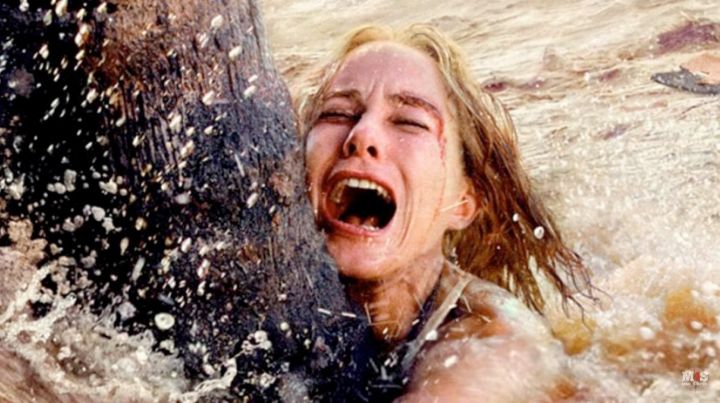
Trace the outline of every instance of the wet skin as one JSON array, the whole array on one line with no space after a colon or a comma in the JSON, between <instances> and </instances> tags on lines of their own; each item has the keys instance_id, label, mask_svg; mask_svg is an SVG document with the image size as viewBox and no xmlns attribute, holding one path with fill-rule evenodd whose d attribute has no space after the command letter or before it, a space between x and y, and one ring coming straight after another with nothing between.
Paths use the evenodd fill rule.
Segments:
<instances>
[{"instance_id":1,"label":"wet skin","mask_svg":"<svg viewBox=\"0 0 720 403\"><path fill-rule=\"evenodd\" d=\"M476 213L469 183L462 170L460 141L448 103L446 90L433 60L416 50L393 43L377 42L360 47L349 55L325 92L319 117L307 136L306 155L311 201L320 227L325 231L328 248L343 275L359 282L350 292L367 304L377 333L390 339L403 338L407 333L420 305L437 281L444 260L441 247L443 234L449 229L459 229L469 224ZM339 221L332 210L331 192L338 181L348 177L368 179L386 188L397 206L391 221L380 230L368 230L360 225Z\"/></svg>"},{"instance_id":2,"label":"wet skin","mask_svg":"<svg viewBox=\"0 0 720 403\"><path fill-rule=\"evenodd\" d=\"M440 339L424 349L417 359L405 400L418 401L446 398L452 400L477 399L481 394L492 401L492 383L517 366L547 374L555 373L539 359L538 344L549 344L549 334L544 323L508 292L476 277L449 268L442 252L442 239L446 231L462 229L472 222L479 210L478 198L463 170L461 143L444 84L434 61L418 51L392 42L374 42L360 47L349 54L326 90L318 116L306 140L307 183L318 226L325 232L327 246L342 275L349 279L348 293L366 306L376 336L391 345L404 340L433 288L440 282L439 302L462 275L472 277L461 299L468 314L439 328ZM388 191L396 207L392 220L382 228L374 228L375 221L356 217L342 219L332 195L340 181L348 178L368 179ZM450 355L461 357L456 364L445 366ZM502 388L515 390L511 381ZM512 395L494 394L500 400Z\"/></svg>"}]
</instances>

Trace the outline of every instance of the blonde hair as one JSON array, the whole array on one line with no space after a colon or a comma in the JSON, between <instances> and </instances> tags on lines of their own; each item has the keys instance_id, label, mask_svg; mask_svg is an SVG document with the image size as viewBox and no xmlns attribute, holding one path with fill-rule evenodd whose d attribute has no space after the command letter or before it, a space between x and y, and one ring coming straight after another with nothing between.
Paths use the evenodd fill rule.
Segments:
<instances>
[{"instance_id":1,"label":"blonde hair","mask_svg":"<svg viewBox=\"0 0 720 403\"><path fill-rule=\"evenodd\" d=\"M459 47L434 27L416 23L401 31L377 26L364 26L350 32L332 62L315 76L317 90L301 98L297 106L301 135L305 138L318 116L324 94L331 80L348 54L362 45L377 41L390 41L410 47L430 56L436 63L449 93L462 145L465 172L475 188L481 212L471 225L462 231L447 232L443 247L446 256L453 258L462 269L509 290L522 298L529 307L542 314L544 302L537 276L531 267L530 259L534 259L537 269L561 293L564 302L569 299L577 303L570 290L586 288L592 299L592 288L588 273L579 256L564 244L552 217L531 189L529 179L521 164L514 125L504 106L478 85L469 72L465 58ZM566 279L561 276L561 267L566 272ZM578 275L584 284L577 285ZM573 287L568 286L567 281L572 281Z\"/></svg>"}]
</instances>

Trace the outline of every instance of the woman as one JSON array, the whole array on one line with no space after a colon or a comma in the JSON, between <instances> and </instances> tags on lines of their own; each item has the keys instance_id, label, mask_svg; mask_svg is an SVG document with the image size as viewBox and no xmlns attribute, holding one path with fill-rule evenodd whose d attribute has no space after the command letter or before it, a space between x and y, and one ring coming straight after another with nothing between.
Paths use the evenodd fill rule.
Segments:
<instances>
[{"instance_id":1,"label":"woman","mask_svg":"<svg viewBox=\"0 0 720 403\"><path fill-rule=\"evenodd\" d=\"M365 27L352 32L334 60L319 77L318 90L301 101L299 113L305 144L309 194L319 227L325 232L327 247L347 284L348 294L365 306L376 339L381 340L390 352L402 351L403 358L398 360L406 400L502 401L535 400L548 396L548 386L560 371L547 349L556 347L541 316L544 300L540 290L540 280L550 284L566 299L572 299L567 282L579 277L589 284L579 257L564 245L549 214L531 191L529 181L520 164L513 125L504 107L472 81L465 61L457 46L430 26L414 25L400 32L378 27ZM531 256L536 263L537 275L531 268ZM524 299L526 307L508 291ZM399 355L390 354L389 364Z\"/></svg>"}]
</instances>

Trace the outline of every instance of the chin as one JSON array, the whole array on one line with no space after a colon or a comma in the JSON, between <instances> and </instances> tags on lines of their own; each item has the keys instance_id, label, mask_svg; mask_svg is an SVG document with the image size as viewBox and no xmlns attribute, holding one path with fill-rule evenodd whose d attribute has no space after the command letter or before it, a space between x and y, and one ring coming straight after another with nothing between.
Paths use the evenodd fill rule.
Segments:
<instances>
[{"instance_id":1,"label":"chin","mask_svg":"<svg viewBox=\"0 0 720 403\"><path fill-rule=\"evenodd\" d=\"M329 239L327 245L330 254L334 259L339 271L340 275L347 278L360 281L375 281L386 277L393 272L393 259L388 258L386 253L378 251L369 244L365 247L359 247L348 242L335 242Z\"/></svg>"}]
</instances>

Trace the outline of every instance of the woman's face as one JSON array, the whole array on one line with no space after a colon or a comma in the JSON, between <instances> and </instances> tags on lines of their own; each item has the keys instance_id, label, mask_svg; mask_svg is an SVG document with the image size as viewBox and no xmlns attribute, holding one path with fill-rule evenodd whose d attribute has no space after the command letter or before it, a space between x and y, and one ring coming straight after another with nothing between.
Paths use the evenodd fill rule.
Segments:
<instances>
[{"instance_id":1,"label":"woman's face","mask_svg":"<svg viewBox=\"0 0 720 403\"><path fill-rule=\"evenodd\" d=\"M390 42L373 42L359 47L349 54L332 80L320 103L319 116L309 132L306 143L307 178L311 201L318 224L325 231L327 247L343 275L362 280L380 280L424 258L442 258L442 237L447 229L462 229L474 218L475 204L469 184L463 173L460 141L454 119L449 109L447 92L435 63L431 58L412 48Z\"/></svg>"}]
</instances>

